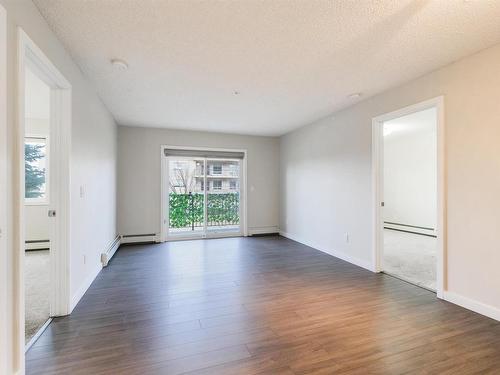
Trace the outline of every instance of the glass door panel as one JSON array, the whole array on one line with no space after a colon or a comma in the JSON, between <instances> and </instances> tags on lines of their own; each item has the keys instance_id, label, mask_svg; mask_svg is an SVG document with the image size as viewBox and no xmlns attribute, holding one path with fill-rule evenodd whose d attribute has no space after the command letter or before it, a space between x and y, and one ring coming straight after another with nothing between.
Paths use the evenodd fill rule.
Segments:
<instances>
[{"instance_id":1,"label":"glass door panel","mask_svg":"<svg viewBox=\"0 0 500 375\"><path fill-rule=\"evenodd\" d=\"M206 200L207 204L206 214L207 220L207 232L213 232L240 231L240 160L226 159L207 159L206 163L207 169L206 178L207 196Z\"/></svg>"},{"instance_id":2,"label":"glass door panel","mask_svg":"<svg viewBox=\"0 0 500 375\"><path fill-rule=\"evenodd\" d=\"M205 231L205 160L201 158L173 157L168 157L168 164L169 194L169 221L168 229L169 235L202 236Z\"/></svg>"},{"instance_id":3,"label":"glass door panel","mask_svg":"<svg viewBox=\"0 0 500 375\"><path fill-rule=\"evenodd\" d=\"M241 168L239 159L209 159L202 157L169 156L167 159L168 179L168 237L174 237L193 238L209 236L213 236L217 233L226 232L238 234L241 230L240 221L240 182Z\"/></svg>"}]
</instances>

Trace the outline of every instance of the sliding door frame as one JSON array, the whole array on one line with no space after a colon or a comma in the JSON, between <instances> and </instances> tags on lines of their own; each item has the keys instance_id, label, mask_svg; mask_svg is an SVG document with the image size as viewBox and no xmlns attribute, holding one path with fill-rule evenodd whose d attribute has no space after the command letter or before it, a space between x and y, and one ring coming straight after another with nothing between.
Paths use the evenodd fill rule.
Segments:
<instances>
[{"instance_id":1,"label":"sliding door frame","mask_svg":"<svg viewBox=\"0 0 500 375\"><path fill-rule=\"evenodd\" d=\"M445 133L444 110L444 100L443 95L435 98L428 100L373 118L372 123L372 179L373 201L373 236L372 267L374 272L382 272L383 240L383 220L382 216L383 188L383 124L388 121L424 110L436 107L437 141L437 187L436 191L437 199L437 210L436 214L437 220L436 232L437 238L436 292L437 297L442 299L447 286L446 237L446 198L445 191L446 187L445 162Z\"/></svg>"},{"instance_id":2,"label":"sliding door frame","mask_svg":"<svg viewBox=\"0 0 500 375\"><path fill-rule=\"evenodd\" d=\"M211 147L196 147L180 146L162 145L160 154L161 160L161 169L160 173L161 179L161 193L160 225L161 223L160 241L163 242L173 240L200 238L216 238L225 237L248 236L247 213L247 150L243 149L209 148ZM214 232L205 236L169 236L169 215L168 202L169 186L167 178L168 174L168 159L165 155L165 149L172 149L186 151L227 152L236 152L245 154L240 164L240 232ZM205 169L207 164L205 160ZM207 219L205 216L205 223ZM206 217L206 208L205 215Z\"/></svg>"}]
</instances>

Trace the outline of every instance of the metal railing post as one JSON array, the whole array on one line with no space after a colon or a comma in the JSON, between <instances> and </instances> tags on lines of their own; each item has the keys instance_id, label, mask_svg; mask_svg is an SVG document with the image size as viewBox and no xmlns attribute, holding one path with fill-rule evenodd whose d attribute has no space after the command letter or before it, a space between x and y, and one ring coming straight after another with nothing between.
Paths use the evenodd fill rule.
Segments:
<instances>
[{"instance_id":1,"label":"metal railing post","mask_svg":"<svg viewBox=\"0 0 500 375\"><path fill-rule=\"evenodd\" d=\"M191 191L190 193L189 191L191 209L192 231L194 231L194 225L195 227L194 218L194 196Z\"/></svg>"}]
</instances>

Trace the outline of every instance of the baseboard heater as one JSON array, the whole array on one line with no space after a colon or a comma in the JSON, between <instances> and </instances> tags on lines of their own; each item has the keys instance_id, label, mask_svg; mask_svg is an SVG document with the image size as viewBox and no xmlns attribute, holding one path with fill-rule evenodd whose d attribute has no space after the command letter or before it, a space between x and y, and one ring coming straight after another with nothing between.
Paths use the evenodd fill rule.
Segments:
<instances>
[{"instance_id":1,"label":"baseboard heater","mask_svg":"<svg viewBox=\"0 0 500 375\"><path fill-rule=\"evenodd\" d=\"M126 235L121 235L121 244L148 244L160 242L158 240L158 235L156 234L128 234Z\"/></svg>"},{"instance_id":2,"label":"baseboard heater","mask_svg":"<svg viewBox=\"0 0 500 375\"><path fill-rule=\"evenodd\" d=\"M430 227L417 226L413 225L398 223L394 222L384 221L384 228L390 230L414 234L427 236L436 238L435 229Z\"/></svg>"},{"instance_id":3,"label":"baseboard heater","mask_svg":"<svg viewBox=\"0 0 500 375\"><path fill-rule=\"evenodd\" d=\"M113 242L111 244L105 252L101 254L101 262L104 268L105 267L106 267L111 259L113 257L120 245L121 240L121 236L117 235Z\"/></svg>"},{"instance_id":4,"label":"baseboard heater","mask_svg":"<svg viewBox=\"0 0 500 375\"><path fill-rule=\"evenodd\" d=\"M50 240L48 239L44 239L42 240L26 240L25 243L25 251L31 251L46 250L50 250Z\"/></svg>"},{"instance_id":5,"label":"baseboard heater","mask_svg":"<svg viewBox=\"0 0 500 375\"><path fill-rule=\"evenodd\" d=\"M252 237L266 237L275 236L279 236L279 232L271 232L267 233L255 233L250 236Z\"/></svg>"},{"instance_id":6,"label":"baseboard heater","mask_svg":"<svg viewBox=\"0 0 500 375\"><path fill-rule=\"evenodd\" d=\"M253 237L262 236L268 236L279 235L279 228L276 226L267 226L263 227L252 227L248 228L248 235Z\"/></svg>"}]
</instances>

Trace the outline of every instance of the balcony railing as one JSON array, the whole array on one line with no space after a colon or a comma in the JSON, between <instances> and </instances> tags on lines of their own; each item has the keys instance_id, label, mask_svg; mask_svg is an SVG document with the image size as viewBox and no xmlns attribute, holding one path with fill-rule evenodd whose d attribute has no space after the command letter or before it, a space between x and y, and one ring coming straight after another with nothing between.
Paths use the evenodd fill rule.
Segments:
<instances>
[{"instance_id":1,"label":"balcony railing","mask_svg":"<svg viewBox=\"0 0 500 375\"><path fill-rule=\"evenodd\" d=\"M209 174L205 177L210 178L238 178L239 176L239 172L237 171L227 170L229 171L224 170L222 173L218 174ZM204 172L195 171L194 176L197 178L203 178L206 176L202 173Z\"/></svg>"},{"instance_id":2,"label":"balcony railing","mask_svg":"<svg viewBox=\"0 0 500 375\"><path fill-rule=\"evenodd\" d=\"M183 228L189 230L194 230L204 227L204 203L205 195L202 193L182 194L170 193L169 198L169 227L177 229ZM232 193L207 193L207 227L219 227L239 225L239 207L240 201L238 192Z\"/></svg>"}]
</instances>

